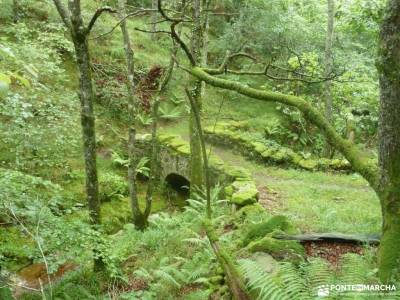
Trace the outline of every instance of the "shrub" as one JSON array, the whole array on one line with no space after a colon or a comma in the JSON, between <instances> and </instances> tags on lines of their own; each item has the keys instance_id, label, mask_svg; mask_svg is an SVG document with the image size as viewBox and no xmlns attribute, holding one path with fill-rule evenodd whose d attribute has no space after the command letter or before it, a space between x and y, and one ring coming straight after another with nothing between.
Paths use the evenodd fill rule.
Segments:
<instances>
[{"instance_id":1,"label":"shrub","mask_svg":"<svg viewBox=\"0 0 400 300\"><path fill-rule=\"evenodd\" d=\"M128 186L126 180L122 177L114 173L109 172L100 176L99 181L99 198L101 202L112 201L110 200L118 199L124 196L128 195Z\"/></svg>"}]
</instances>

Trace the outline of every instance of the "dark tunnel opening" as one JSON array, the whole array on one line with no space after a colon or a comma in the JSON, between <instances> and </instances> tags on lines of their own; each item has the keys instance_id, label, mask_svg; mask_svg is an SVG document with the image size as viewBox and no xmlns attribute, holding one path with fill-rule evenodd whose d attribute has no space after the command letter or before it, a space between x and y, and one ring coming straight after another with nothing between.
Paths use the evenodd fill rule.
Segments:
<instances>
[{"instance_id":1,"label":"dark tunnel opening","mask_svg":"<svg viewBox=\"0 0 400 300\"><path fill-rule=\"evenodd\" d=\"M178 198L184 202L188 197L189 199L190 189L190 181L183 176L180 175L175 173L171 173L165 178L165 182L168 189L173 191L177 193L176 198Z\"/></svg>"}]
</instances>

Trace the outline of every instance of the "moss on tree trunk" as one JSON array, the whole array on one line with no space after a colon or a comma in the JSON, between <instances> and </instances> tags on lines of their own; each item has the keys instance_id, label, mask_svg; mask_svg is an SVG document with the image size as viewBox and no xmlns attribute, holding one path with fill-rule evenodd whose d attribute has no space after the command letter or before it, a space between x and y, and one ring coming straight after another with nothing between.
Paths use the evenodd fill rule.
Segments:
<instances>
[{"instance_id":1,"label":"moss on tree trunk","mask_svg":"<svg viewBox=\"0 0 400 300\"><path fill-rule=\"evenodd\" d=\"M400 0L390 0L387 5L385 17L381 29L380 38L379 59L377 63L378 70L380 74L380 113L379 136L379 163L380 169L379 192L381 203L383 220L381 244L379 251L379 273L380 279L384 282L389 282L393 280L400 280L400 129L400 82L399 78L400 70Z\"/></svg>"}]
</instances>

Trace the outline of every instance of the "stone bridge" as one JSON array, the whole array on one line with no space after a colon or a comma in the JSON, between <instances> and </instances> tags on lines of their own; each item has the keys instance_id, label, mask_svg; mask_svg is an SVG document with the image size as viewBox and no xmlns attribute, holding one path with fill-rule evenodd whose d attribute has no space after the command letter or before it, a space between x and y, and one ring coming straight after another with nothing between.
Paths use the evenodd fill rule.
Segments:
<instances>
[{"instance_id":1,"label":"stone bridge","mask_svg":"<svg viewBox=\"0 0 400 300\"><path fill-rule=\"evenodd\" d=\"M190 186L190 144L177 135L160 134L158 137L159 147L159 169L157 173L157 179L162 183L166 183L175 189L179 190ZM211 180L213 185L219 184L224 187L224 196L237 205L242 206L255 203L258 199L258 191L254 182L249 172L245 169L226 165L219 157L212 155L209 159L209 169ZM143 135L137 135L138 155L149 157L151 149L151 136L147 134Z\"/></svg>"}]
</instances>

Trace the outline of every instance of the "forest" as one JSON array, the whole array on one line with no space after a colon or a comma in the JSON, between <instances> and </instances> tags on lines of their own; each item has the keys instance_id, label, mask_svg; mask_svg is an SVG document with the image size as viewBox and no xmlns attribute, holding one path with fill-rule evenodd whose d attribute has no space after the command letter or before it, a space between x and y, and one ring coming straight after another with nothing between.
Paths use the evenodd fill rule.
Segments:
<instances>
[{"instance_id":1,"label":"forest","mask_svg":"<svg viewBox=\"0 0 400 300\"><path fill-rule=\"evenodd\" d=\"M400 299L400 0L14 0L0 0L0 300L113 300L156 299L213 300Z\"/></svg>"}]
</instances>

